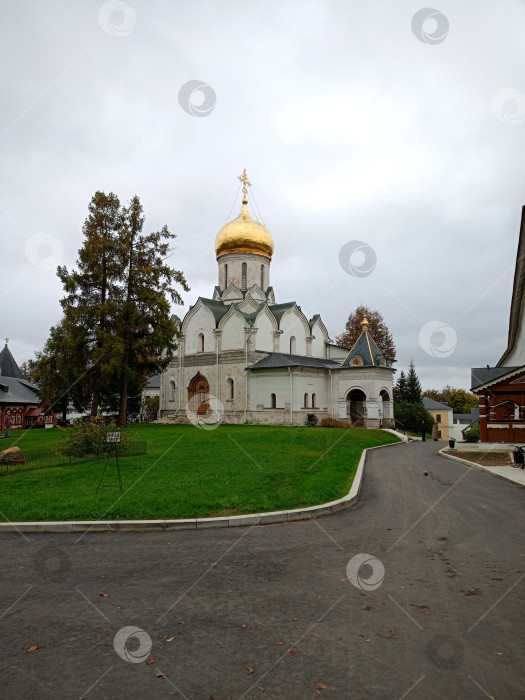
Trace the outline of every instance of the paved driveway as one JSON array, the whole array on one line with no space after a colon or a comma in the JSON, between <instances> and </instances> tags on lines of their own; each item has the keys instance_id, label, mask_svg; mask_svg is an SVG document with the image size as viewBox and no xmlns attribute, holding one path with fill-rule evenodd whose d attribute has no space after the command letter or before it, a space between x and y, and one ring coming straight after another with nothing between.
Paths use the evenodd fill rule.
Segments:
<instances>
[{"instance_id":1,"label":"paved driveway","mask_svg":"<svg viewBox=\"0 0 525 700\"><path fill-rule=\"evenodd\" d=\"M0 536L1 698L189 698L221 700L243 698L518 698L525 698L525 564L524 489L490 475L437 457L435 443L429 441L377 450L368 457L361 503L340 514L307 522L259 527L158 533L5 535ZM359 553L373 558L359 568Z\"/></svg>"}]
</instances>

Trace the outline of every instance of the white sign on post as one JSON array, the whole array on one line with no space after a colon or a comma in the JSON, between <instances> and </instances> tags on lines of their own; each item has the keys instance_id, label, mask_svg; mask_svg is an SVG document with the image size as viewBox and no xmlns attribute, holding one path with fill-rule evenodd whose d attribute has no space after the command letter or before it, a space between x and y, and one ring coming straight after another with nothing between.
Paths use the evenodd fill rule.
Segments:
<instances>
[{"instance_id":1,"label":"white sign on post","mask_svg":"<svg viewBox=\"0 0 525 700\"><path fill-rule=\"evenodd\" d=\"M107 433L106 434L106 442L109 443L120 443L121 441L121 432L109 432Z\"/></svg>"}]
</instances>

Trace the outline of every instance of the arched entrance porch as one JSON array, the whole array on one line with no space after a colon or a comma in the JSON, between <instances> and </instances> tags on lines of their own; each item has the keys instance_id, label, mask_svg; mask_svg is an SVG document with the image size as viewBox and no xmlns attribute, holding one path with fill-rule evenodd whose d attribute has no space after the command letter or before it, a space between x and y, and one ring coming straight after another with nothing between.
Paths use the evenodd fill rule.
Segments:
<instances>
[{"instance_id":1,"label":"arched entrance porch","mask_svg":"<svg viewBox=\"0 0 525 700\"><path fill-rule=\"evenodd\" d=\"M209 394L209 384L205 377L199 371L191 380L188 386L188 401L191 407L196 410L197 415L201 415L206 414L209 409L209 405L207 401Z\"/></svg>"},{"instance_id":2,"label":"arched entrance porch","mask_svg":"<svg viewBox=\"0 0 525 700\"><path fill-rule=\"evenodd\" d=\"M347 416L354 427L364 427L366 414L366 395L361 389L353 389L346 395L347 411Z\"/></svg>"}]
</instances>

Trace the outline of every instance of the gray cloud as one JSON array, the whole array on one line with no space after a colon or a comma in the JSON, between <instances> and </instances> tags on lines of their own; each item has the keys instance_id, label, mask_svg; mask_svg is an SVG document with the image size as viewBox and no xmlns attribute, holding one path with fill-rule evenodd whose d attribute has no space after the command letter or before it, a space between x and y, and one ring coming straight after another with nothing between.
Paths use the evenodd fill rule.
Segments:
<instances>
[{"instance_id":1,"label":"gray cloud","mask_svg":"<svg viewBox=\"0 0 525 700\"><path fill-rule=\"evenodd\" d=\"M174 310L181 316L200 294L210 296L216 280L214 236L227 219L239 186L236 177L246 166L265 222L276 241L271 277L279 301L296 300L308 315L320 312L333 338L342 331L348 313L360 302L381 310L395 337L400 368L413 358L425 388L450 383L468 387L470 367L495 362L505 349L513 271L525 181L521 157L525 144L525 124L506 125L490 110L494 94L507 87L525 93L522 29L525 11L521 2L444 2L439 8L449 21L449 35L438 45L426 45L413 36L410 19L423 6L416 2L230 2L212 3L130 2L136 18L127 36L113 36L98 24L101 3L26 2L22 0L1 7L4 106L0 121L3 185L0 201L2 253L2 331L20 362L44 344L50 326L59 320L61 288L53 270L37 267L26 255L26 244L40 233L60 241L60 263L74 265L88 204L96 189L116 192L124 202L136 193L141 197L150 230L166 224L178 235L174 266L185 271L193 291L183 295L187 306ZM370 276L358 279L345 274L337 260L342 245L360 239L375 249L378 264ZM454 327L458 343L452 355L441 359L427 355L417 342L421 327L435 319ZM218 101L210 115L198 119L181 110L177 93L188 80L201 80L213 87ZM58 248L43 247L40 259L52 259Z\"/></svg>"}]
</instances>

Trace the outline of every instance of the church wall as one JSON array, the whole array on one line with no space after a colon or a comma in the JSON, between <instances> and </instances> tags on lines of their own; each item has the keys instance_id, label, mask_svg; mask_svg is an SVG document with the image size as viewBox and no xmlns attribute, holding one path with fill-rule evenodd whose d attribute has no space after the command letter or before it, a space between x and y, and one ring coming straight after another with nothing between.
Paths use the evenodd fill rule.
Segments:
<instances>
[{"instance_id":1,"label":"church wall","mask_svg":"<svg viewBox=\"0 0 525 700\"><path fill-rule=\"evenodd\" d=\"M258 315L256 319L255 325L258 329L255 337L256 349L268 352L273 352L273 338L274 326L270 318L263 312Z\"/></svg>"},{"instance_id":2,"label":"church wall","mask_svg":"<svg viewBox=\"0 0 525 700\"><path fill-rule=\"evenodd\" d=\"M349 353L349 350L335 346L335 345L326 343L326 357L335 361L342 361L346 358Z\"/></svg>"},{"instance_id":3,"label":"church wall","mask_svg":"<svg viewBox=\"0 0 525 700\"><path fill-rule=\"evenodd\" d=\"M246 323L244 319L235 313L227 319L221 327L222 332L221 337L221 350L242 349L244 348L245 338L245 330Z\"/></svg>"},{"instance_id":4,"label":"church wall","mask_svg":"<svg viewBox=\"0 0 525 700\"><path fill-rule=\"evenodd\" d=\"M301 317L294 309L285 312L280 323L280 328L283 332L280 339L280 352L286 353L290 353L290 338L295 336L295 350L292 354L302 355L307 356L306 343L306 333L303 321Z\"/></svg>"},{"instance_id":5,"label":"church wall","mask_svg":"<svg viewBox=\"0 0 525 700\"><path fill-rule=\"evenodd\" d=\"M314 337L312 341L311 348L311 355L315 357L326 358L326 340L327 340L319 322L316 322L312 329L312 334Z\"/></svg>"},{"instance_id":6,"label":"church wall","mask_svg":"<svg viewBox=\"0 0 525 700\"><path fill-rule=\"evenodd\" d=\"M198 336L201 332L204 336L204 352L215 351L215 339L213 332L216 326L214 317L212 313L208 308L201 306L190 318L184 326L185 340L185 354L192 354L201 352Z\"/></svg>"}]
</instances>

